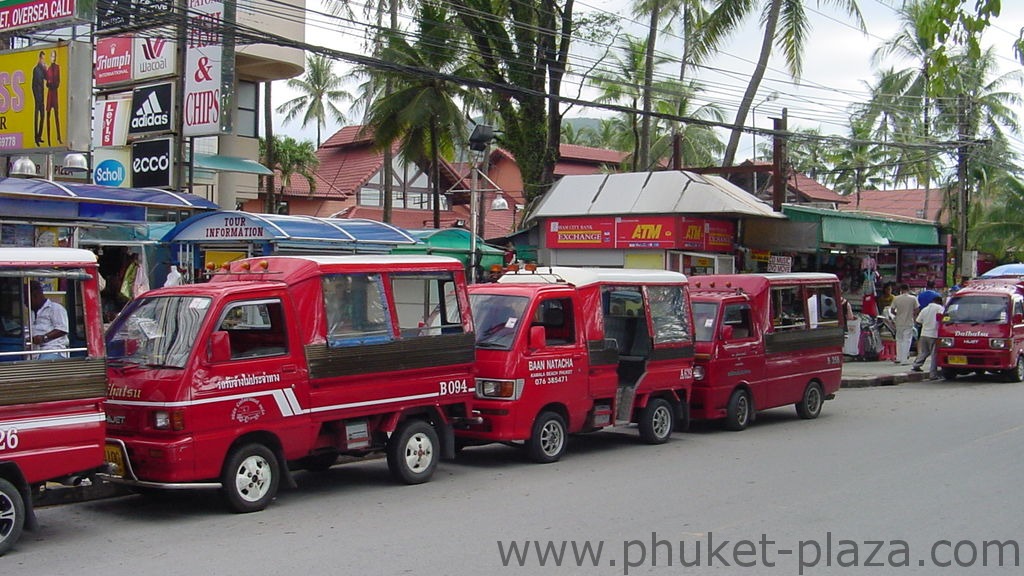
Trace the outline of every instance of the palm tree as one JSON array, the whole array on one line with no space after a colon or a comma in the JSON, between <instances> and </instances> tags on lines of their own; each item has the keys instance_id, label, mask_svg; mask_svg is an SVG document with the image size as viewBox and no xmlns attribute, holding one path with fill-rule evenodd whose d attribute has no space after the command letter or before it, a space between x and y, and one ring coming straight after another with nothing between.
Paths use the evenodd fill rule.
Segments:
<instances>
[{"instance_id":1,"label":"palm tree","mask_svg":"<svg viewBox=\"0 0 1024 576\"><path fill-rule=\"evenodd\" d=\"M612 66L610 70L597 72L590 79L591 84L602 91L597 98L597 102L610 102L623 104L635 111L642 100L651 92L642 88L648 66L647 41L630 35L625 35L620 41L618 50L611 54ZM632 171L650 169L650 161L645 161L646 153L642 151L643 133L641 116L634 112L623 112L622 116L629 128L629 132L632 136ZM654 59L654 67L669 60L662 55Z\"/></svg>"},{"instance_id":2,"label":"palm tree","mask_svg":"<svg viewBox=\"0 0 1024 576\"><path fill-rule=\"evenodd\" d=\"M855 195L856 207L859 208L861 190L877 189L884 179L882 168L885 156L882 146L870 141L871 126L857 117L852 117L846 142L833 150L829 159L835 169L828 180L836 191L844 195Z\"/></svg>"},{"instance_id":3,"label":"palm tree","mask_svg":"<svg viewBox=\"0 0 1024 576\"><path fill-rule=\"evenodd\" d=\"M307 180L310 192L314 192L316 187L315 176L319 161L313 141L298 141L291 137L280 138L275 136L268 147L273 149L274 159L268 158L268 148L266 139L260 139L260 160L269 168L280 174L280 188L276 190L269 189L273 186L274 179L268 176L267 195L272 199L267 203L271 211L276 211L277 201L273 199L275 195L283 194L286 189L291 186L292 176L299 175Z\"/></svg>"},{"instance_id":4,"label":"palm tree","mask_svg":"<svg viewBox=\"0 0 1024 576\"><path fill-rule=\"evenodd\" d=\"M285 114L284 122L290 122L301 116L303 129L314 121L316 126L316 147L322 143L322 129L326 127L328 116L333 123L342 124L346 122L345 114L337 107L337 103L352 100L352 95L340 87L346 82L344 77L337 75L333 70L333 61L323 54L307 54L306 73L300 78L294 78L287 81L287 86L300 92L300 95L277 107L275 111Z\"/></svg>"},{"instance_id":5,"label":"palm tree","mask_svg":"<svg viewBox=\"0 0 1024 576\"><path fill-rule=\"evenodd\" d=\"M453 156L457 144L465 141L465 117L458 103L467 96L464 89L431 73L436 72L458 76L471 76L473 71L463 63L461 46L446 5L438 0L423 0L419 6L417 22L419 28L414 44L409 44L402 34L390 34L382 55L383 60L421 71L415 74L384 71L372 72L383 79L390 79L391 92L376 94L367 112L366 125L372 126L375 145L386 150L399 141L399 152L408 161L429 167L433 193L433 223L435 228L440 228L440 159ZM377 86L386 86L388 82L377 82Z\"/></svg>"},{"instance_id":6,"label":"palm tree","mask_svg":"<svg viewBox=\"0 0 1024 576\"><path fill-rule=\"evenodd\" d=\"M766 70L774 45L781 49L791 76L798 79L801 72L805 38L810 26L804 7L805 0L715 0L715 7L705 21L696 51L697 57L705 57L719 46L727 35L736 29L743 19L761 7L760 19L764 29L759 57L738 108L722 164L728 166L733 164L746 119ZM831 4L843 10L854 19L860 30L865 30L863 19L855 0L819 0L817 4Z\"/></svg>"},{"instance_id":7,"label":"palm tree","mask_svg":"<svg viewBox=\"0 0 1024 576\"><path fill-rule=\"evenodd\" d=\"M664 121L657 124L658 132L652 145L651 158L656 159L666 158L673 155L673 140L679 139L679 155L678 162L680 166L708 166L714 163L724 150L724 145L715 130L708 125L697 122L682 123L675 121ZM724 114L717 104L704 104L693 109L694 101L693 96L701 91L702 85L693 80L685 84L675 81L666 81L657 84L654 91L657 96L654 106L656 112L664 116L690 118L707 122L720 123L724 120Z\"/></svg>"}]
</instances>

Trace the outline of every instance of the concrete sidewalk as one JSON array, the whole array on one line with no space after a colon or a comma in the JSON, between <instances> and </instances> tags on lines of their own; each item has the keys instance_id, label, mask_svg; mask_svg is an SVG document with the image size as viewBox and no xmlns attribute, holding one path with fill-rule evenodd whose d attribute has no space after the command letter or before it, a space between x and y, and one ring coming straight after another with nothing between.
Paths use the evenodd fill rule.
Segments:
<instances>
[{"instance_id":1,"label":"concrete sidewalk","mask_svg":"<svg viewBox=\"0 0 1024 576\"><path fill-rule=\"evenodd\" d=\"M915 382L929 379L927 368L922 372L912 372L912 363L899 365L890 360L878 361L858 361L846 360L843 365L841 387L850 388L897 385L906 382Z\"/></svg>"}]
</instances>

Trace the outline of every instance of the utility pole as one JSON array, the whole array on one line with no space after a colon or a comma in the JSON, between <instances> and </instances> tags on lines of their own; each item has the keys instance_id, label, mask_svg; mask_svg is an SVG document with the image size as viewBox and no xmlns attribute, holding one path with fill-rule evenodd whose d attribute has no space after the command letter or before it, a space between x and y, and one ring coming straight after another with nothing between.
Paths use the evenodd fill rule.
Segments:
<instances>
[{"instance_id":1,"label":"utility pole","mask_svg":"<svg viewBox=\"0 0 1024 576\"><path fill-rule=\"evenodd\" d=\"M782 205L785 199L786 183L786 149L788 125L788 109L783 107L781 118L772 118L775 133L773 137L773 166L772 181L773 187L772 204L774 212L782 212Z\"/></svg>"},{"instance_id":2,"label":"utility pole","mask_svg":"<svg viewBox=\"0 0 1024 576\"><path fill-rule=\"evenodd\" d=\"M968 142L969 134L967 100L962 93L957 99L958 115L958 141L957 175L958 185L956 210L957 218L957 239L955 253L955 274L963 273L964 258L967 248L969 183L968 178Z\"/></svg>"}]
</instances>

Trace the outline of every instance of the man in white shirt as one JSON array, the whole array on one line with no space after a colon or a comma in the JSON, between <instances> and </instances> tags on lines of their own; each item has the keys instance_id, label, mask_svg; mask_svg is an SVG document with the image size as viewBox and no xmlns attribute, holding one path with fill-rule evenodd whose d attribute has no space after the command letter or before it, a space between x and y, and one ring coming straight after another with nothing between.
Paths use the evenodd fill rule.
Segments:
<instances>
[{"instance_id":1,"label":"man in white shirt","mask_svg":"<svg viewBox=\"0 0 1024 576\"><path fill-rule=\"evenodd\" d=\"M59 304L45 297L42 285L37 281L32 281L26 297L26 305L30 308L31 342L35 350L52 351L31 356L41 360L65 358L69 357L66 350L69 346L68 334L69 330L68 315L66 309Z\"/></svg>"},{"instance_id":2,"label":"man in white shirt","mask_svg":"<svg viewBox=\"0 0 1024 576\"><path fill-rule=\"evenodd\" d=\"M938 328L943 312L942 299L941 295L937 295L916 315L916 322L921 325L921 331L918 343L918 352L912 370L920 373L926 359L930 359L930 367L929 374L932 379L938 378L935 350L937 339Z\"/></svg>"}]
</instances>

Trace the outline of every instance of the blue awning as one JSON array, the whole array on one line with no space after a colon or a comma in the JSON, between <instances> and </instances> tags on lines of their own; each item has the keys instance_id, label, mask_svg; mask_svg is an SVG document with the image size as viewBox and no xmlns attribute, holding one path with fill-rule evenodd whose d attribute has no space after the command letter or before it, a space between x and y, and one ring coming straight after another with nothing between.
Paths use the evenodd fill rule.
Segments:
<instances>
[{"instance_id":1,"label":"blue awning","mask_svg":"<svg viewBox=\"0 0 1024 576\"><path fill-rule=\"evenodd\" d=\"M55 200L85 203L115 204L119 205L170 208L219 209L215 203L194 194L151 188L122 188L107 186L52 181L44 179L0 178L0 196L4 197L27 200Z\"/></svg>"},{"instance_id":2,"label":"blue awning","mask_svg":"<svg viewBox=\"0 0 1024 576\"><path fill-rule=\"evenodd\" d=\"M414 244L418 241L402 229L380 222L362 219L346 219L249 213L238 211L218 211L199 214L184 221L174 228L163 238L164 242L210 243L269 242L294 246L298 243L345 245L350 247L357 244L396 245Z\"/></svg>"}]
</instances>

